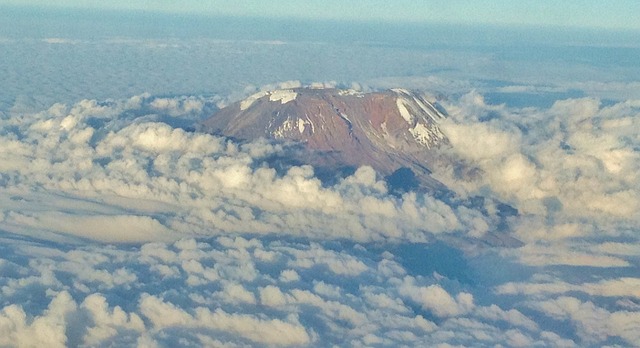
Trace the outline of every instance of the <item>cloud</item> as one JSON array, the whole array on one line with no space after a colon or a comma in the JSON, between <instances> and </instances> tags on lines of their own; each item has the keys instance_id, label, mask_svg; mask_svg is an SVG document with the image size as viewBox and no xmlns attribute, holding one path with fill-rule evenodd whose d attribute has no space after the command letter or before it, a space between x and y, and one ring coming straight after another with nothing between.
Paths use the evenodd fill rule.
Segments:
<instances>
[{"instance_id":1,"label":"cloud","mask_svg":"<svg viewBox=\"0 0 640 348\"><path fill-rule=\"evenodd\" d=\"M296 281L300 279L299 275L296 271L291 269L286 269L288 270L283 270L280 275L279 280L286 282Z\"/></svg>"},{"instance_id":2,"label":"cloud","mask_svg":"<svg viewBox=\"0 0 640 348\"><path fill-rule=\"evenodd\" d=\"M202 98L190 97L184 97L180 98L155 98L148 104L152 109L166 113L171 116L179 116L183 117L185 115L202 113L205 109L206 104Z\"/></svg>"},{"instance_id":3,"label":"cloud","mask_svg":"<svg viewBox=\"0 0 640 348\"><path fill-rule=\"evenodd\" d=\"M240 284L234 283L229 283L224 286L224 290L217 295L223 298L230 303L243 303L254 304L256 303L256 299L254 294L246 289Z\"/></svg>"},{"instance_id":4,"label":"cloud","mask_svg":"<svg viewBox=\"0 0 640 348\"><path fill-rule=\"evenodd\" d=\"M507 86L499 87L495 89L497 92L504 93L541 93L539 94L545 93L564 92L565 90L564 88L555 86L549 86L527 85L509 85Z\"/></svg>"},{"instance_id":5,"label":"cloud","mask_svg":"<svg viewBox=\"0 0 640 348\"><path fill-rule=\"evenodd\" d=\"M604 341L610 336L617 336L621 338L628 344L635 345L640 337L637 330L640 325L640 314L637 312L620 311L616 312L610 312L600 307L589 301L585 302L573 297L564 296L556 299L543 302L535 307L551 317L568 320L575 326L581 339L588 344L596 344Z\"/></svg>"},{"instance_id":6,"label":"cloud","mask_svg":"<svg viewBox=\"0 0 640 348\"><path fill-rule=\"evenodd\" d=\"M487 160L513 152L519 146L520 140L518 134L512 134L499 129L492 128L491 126L483 123L465 124L445 123L444 126L448 139L451 141L453 148L468 160L475 161Z\"/></svg>"},{"instance_id":7,"label":"cloud","mask_svg":"<svg viewBox=\"0 0 640 348\"><path fill-rule=\"evenodd\" d=\"M572 346L574 342L607 344L619 339L633 342L637 310L637 280L631 273L636 266L634 227L638 221L637 135L632 131L639 108L633 101L609 104L590 98L559 101L547 109L518 109L488 104L477 91L448 102L451 116L442 127L450 136L452 148L441 150L442 163L433 173L460 195L446 199L415 191L393 196L374 169L364 166L331 186L318 180L312 167L303 165L277 170L269 165L270 156L286 156L291 147L262 139L244 143L192 131L186 126L213 105L213 100L193 97L161 98L146 94L119 100L82 100L71 105L57 104L38 112L21 111L0 120L0 230L7 243L0 267L8 276L0 278L4 329L12 340L36 340L34 325L50 325L61 345L139 344L153 346L188 344L243 345L313 345L317 343L368 345L506 344L512 346L549 345ZM467 280L441 265L449 256L432 257L428 249L414 257L401 249L435 240L463 249L472 263L451 268L472 267ZM484 247L483 242L515 236L526 244L514 249ZM545 325L546 316L572 323L577 332ZM484 258L491 260L496 276L478 277ZM67 311L52 312L57 296L69 295ZM531 316L530 295L545 306ZM577 301L558 299L576 295L585 296ZM597 281L588 273L605 272ZM519 210L511 215L503 202Z\"/></svg>"},{"instance_id":8,"label":"cloud","mask_svg":"<svg viewBox=\"0 0 640 348\"><path fill-rule=\"evenodd\" d=\"M47 308L42 315L34 318L28 318L27 315L19 305L11 305L4 307L0 313L0 344L7 346L15 345L18 346L40 346L44 345L52 347L65 347L67 342L66 332L66 316L76 310L77 305L68 292L61 292L54 297Z\"/></svg>"},{"instance_id":9,"label":"cloud","mask_svg":"<svg viewBox=\"0 0 640 348\"><path fill-rule=\"evenodd\" d=\"M515 309L511 309L506 311L494 304L488 307L476 307L475 313L479 316L486 319L490 319L496 321L503 321L509 323L510 325L522 327L526 329L531 331L535 331L538 329L538 325L532 320L527 317L519 311Z\"/></svg>"},{"instance_id":10,"label":"cloud","mask_svg":"<svg viewBox=\"0 0 640 348\"><path fill-rule=\"evenodd\" d=\"M23 224L29 227L54 231L86 238L90 238L102 242L141 242L151 240L161 241L174 239L170 236L170 230L156 220L147 216L123 215L107 216L103 215L81 216L54 212L49 214L40 212L27 224Z\"/></svg>"},{"instance_id":11,"label":"cloud","mask_svg":"<svg viewBox=\"0 0 640 348\"><path fill-rule=\"evenodd\" d=\"M552 219L551 226L545 226L542 219L530 219L522 221L541 223L540 229L560 229L555 225L576 226L582 218L589 221L583 231L555 231L546 235L532 231L523 223L519 237L526 241L542 238L573 238L594 233L594 228L608 233L628 224L637 224L639 220L640 195L637 190L639 182L637 163L640 155L634 147L638 144L637 136L629 134L626 127L634 123L640 111L632 100L605 106L596 98L569 99L557 101L548 109L518 109L488 104L480 94L473 92L460 98L459 103L447 105L451 116L442 126L443 131L451 140L453 147L448 153L478 170L458 171L455 165L436 167L435 176L463 195L494 195L502 201L508 202L525 214Z\"/></svg>"},{"instance_id":12,"label":"cloud","mask_svg":"<svg viewBox=\"0 0 640 348\"><path fill-rule=\"evenodd\" d=\"M88 329L82 340L84 344L93 345L103 342L117 335L125 335L124 330L129 330L138 334L144 332L146 328L142 319L135 313L126 314L118 305L113 310L109 309L107 301L102 295L96 294L91 294L85 298L80 308L87 311L87 315L92 324Z\"/></svg>"},{"instance_id":13,"label":"cloud","mask_svg":"<svg viewBox=\"0 0 640 348\"><path fill-rule=\"evenodd\" d=\"M575 337L569 332L546 327L534 317L522 314L532 306L530 302L502 301L502 293L493 294L484 287L470 287L441 275L424 276L399 263L407 255L394 250L382 251L371 245L336 249L336 241L309 241L287 238L220 236L206 239L185 239L169 243L153 242L140 245L107 246L91 243L72 246L58 244L15 241L3 244L2 249L13 243L12 252L2 254L0 268L12 281L0 277L4 304L0 309L0 330L10 342L38 342L39 336L33 330L56 332L59 346L112 344L117 345L143 344L151 346L181 344L251 345L292 346L342 343L391 345L434 346L440 344L525 344L538 341L542 344L569 344ZM357 272L335 272L327 265L346 260L359 261ZM620 311L610 319L624 324L625 317ZM626 298L627 292L611 293L612 298ZM622 338L629 334L621 330L614 333ZM562 312L549 311L548 315L563 316ZM613 284L602 282L600 290ZM540 298L541 303L553 298Z\"/></svg>"},{"instance_id":14,"label":"cloud","mask_svg":"<svg viewBox=\"0 0 640 348\"><path fill-rule=\"evenodd\" d=\"M568 88L573 88L585 91L587 94L596 98L609 99L621 101L630 100L640 100L640 94L638 94L638 89L640 86L640 82L636 81L603 81L591 80L593 81L576 82L576 81L565 83Z\"/></svg>"},{"instance_id":15,"label":"cloud","mask_svg":"<svg viewBox=\"0 0 640 348\"><path fill-rule=\"evenodd\" d=\"M290 265L303 268L316 267L320 265L326 265L329 271L337 275L347 275L356 276L367 270L367 266L359 260L349 255L342 253L325 250L318 245L313 244L310 250L297 250L293 249L287 250L295 255L295 261Z\"/></svg>"},{"instance_id":16,"label":"cloud","mask_svg":"<svg viewBox=\"0 0 640 348\"><path fill-rule=\"evenodd\" d=\"M515 250L509 250L503 251L504 255L512 255L524 264L534 266L560 265L581 266L609 268L610 267L629 267L633 265L630 262L622 258L613 256L596 254L589 252L585 252L561 245L545 246L530 244Z\"/></svg>"},{"instance_id":17,"label":"cloud","mask_svg":"<svg viewBox=\"0 0 640 348\"><path fill-rule=\"evenodd\" d=\"M637 255L640 250L640 246L633 244L629 243L613 242L607 242L603 243L599 243L594 245L589 246L590 250L595 253L602 253L611 255L628 256L632 256Z\"/></svg>"},{"instance_id":18,"label":"cloud","mask_svg":"<svg viewBox=\"0 0 640 348\"><path fill-rule=\"evenodd\" d=\"M418 304L438 317L445 317L461 315L466 313L473 309L474 305L472 295L468 293L462 292L453 297L445 290L441 286L436 284L427 286L417 286L414 279L410 277L405 277L399 289L400 294Z\"/></svg>"},{"instance_id":19,"label":"cloud","mask_svg":"<svg viewBox=\"0 0 640 348\"><path fill-rule=\"evenodd\" d=\"M48 44L76 44L80 43L80 41L63 38L59 38L51 37L53 38L48 38L42 39L42 42L44 42Z\"/></svg>"},{"instance_id":20,"label":"cloud","mask_svg":"<svg viewBox=\"0 0 640 348\"><path fill-rule=\"evenodd\" d=\"M194 328L201 327L230 332L253 342L272 345L302 345L310 343L310 337L306 330L299 324L282 321L277 319L271 320L262 320L249 315L230 314L222 310L211 311L206 308L199 307L195 309L195 315L191 315L176 307L172 304L150 295L143 295L140 304L141 311L145 317L149 319L156 329L162 329L170 327L183 327Z\"/></svg>"},{"instance_id":21,"label":"cloud","mask_svg":"<svg viewBox=\"0 0 640 348\"><path fill-rule=\"evenodd\" d=\"M218 137L188 131L141 117L131 123L130 114L144 109L146 104L153 107L167 106L184 117L194 111L177 108L166 100L138 97L105 103L84 100L72 106L56 105L43 112L24 115L20 123L13 119L2 120L7 127L17 127L20 137L14 132L0 137L0 142L5 145L0 153L4 172L11 185L3 187L8 196L23 199L23 205L10 198L2 207L4 219L0 223L6 229L44 238L48 235L58 238L86 238L107 242L130 242L175 240L187 236L227 233L273 233L351 239L360 241L390 239L425 241L429 235L462 230L461 220L473 225L470 230L486 230L479 215L467 220L467 212L458 211L430 195L410 193L400 198L388 195L386 186L371 168L365 167L331 187L325 187L309 166L295 166L280 174L267 166L266 157L287 151L285 147L262 140L243 145ZM26 203L27 198L47 203L37 206ZM10 192L17 186L25 187L18 196ZM346 271L356 264L342 264ZM73 210L57 209L64 204Z\"/></svg>"},{"instance_id":22,"label":"cloud","mask_svg":"<svg viewBox=\"0 0 640 348\"><path fill-rule=\"evenodd\" d=\"M573 284L561 281L545 283L518 283L510 282L501 285L496 289L498 293L505 294L541 295L542 294L562 294L572 292L582 292L592 296L615 297L623 297L640 299L640 278L624 277L622 278L603 280L599 282L591 283Z\"/></svg>"}]
</instances>

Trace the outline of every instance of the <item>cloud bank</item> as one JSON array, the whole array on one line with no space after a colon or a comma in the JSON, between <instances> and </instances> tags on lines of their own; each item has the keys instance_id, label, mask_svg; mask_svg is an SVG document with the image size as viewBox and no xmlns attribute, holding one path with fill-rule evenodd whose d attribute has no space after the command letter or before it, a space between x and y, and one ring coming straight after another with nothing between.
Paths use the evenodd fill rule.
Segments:
<instances>
[{"instance_id":1,"label":"cloud bank","mask_svg":"<svg viewBox=\"0 0 640 348\"><path fill-rule=\"evenodd\" d=\"M1 228L12 231L31 231L42 239L45 234L34 231L45 231L56 236L72 236L110 242L133 242L176 239L199 235L207 236L222 233L275 233L317 238L344 238L362 241L390 239L426 241L430 235L464 230L464 211L459 211L428 195L408 194L399 199L388 195L386 186L371 168L364 167L331 188L323 186L309 166L292 167L282 174L267 166L267 157L287 152L284 146L263 141L241 144L210 135L190 132L153 120L153 115L144 115L131 121L128 115L139 112L145 103L153 110L161 109L174 116L178 113L188 115L195 109L201 110L203 103L194 99L173 100L140 96L104 104L86 100L69 107L58 103L45 111L5 119L2 126L9 131L2 136L1 164L5 202ZM42 201L41 205L32 205L32 201Z\"/></svg>"},{"instance_id":2,"label":"cloud bank","mask_svg":"<svg viewBox=\"0 0 640 348\"><path fill-rule=\"evenodd\" d=\"M637 238L639 196L638 163L640 104L633 100L608 104L593 98L559 100L549 108L517 108L487 103L481 94L474 92L444 102L451 116L442 126L454 146L443 151L433 175L456 191L459 198L446 200L422 193L390 194L384 182L371 168L363 167L333 185L323 184L308 165L279 169L269 167L271 157L286 156L289 146L260 139L246 143L190 131L188 126L223 100L197 97L156 97L146 94L124 99L57 104L36 113L16 108L0 118L0 237L3 241L0 262L0 345L136 345L141 347L186 345L225 346L328 346L332 344L398 346L574 346L615 344L636 345L639 313ZM513 235L525 244L517 248L488 247L498 235ZM466 251L460 259L454 258L456 248ZM506 214L503 202L518 210Z\"/></svg>"},{"instance_id":3,"label":"cloud bank","mask_svg":"<svg viewBox=\"0 0 640 348\"><path fill-rule=\"evenodd\" d=\"M356 245L336 251L317 243L224 236L202 242L192 239L183 239L173 243L147 243L137 247L122 248L87 245L68 250L34 243L28 245L8 241L14 252L1 258L3 270L12 276L3 278L0 317L0 345L46 344L52 346L113 344L117 345L162 346L185 344L224 346L327 346L346 343L357 346L380 345L490 345L506 341L511 345L552 344L569 341L541 328L531 319L516 309L476 303L474 296L446 277L416 275L402 265L402 258L385 251L381 253ZM27 256L32 260L27 266L20 259Z\"/></svg>"},{"instance_id":4,"label":"cloud bank","mask_svg":"<svg viewBox=\"0 0 640 348\"><path fill-rule=\"evenodd\" d=\"M639 139L633 130L640 121L640 104L634 100L603 106L598 99L587 98L557 101L550 109L510 109L504 105L487 105L480 94L472 93L463 97L460 105L449 105L452 117L442 126L453 144L452 152L458 158L476 167L482 175L459 175L451 168L439 171L438 176L461 194L469 195L490 193L503 201L514 203L522 213L531 217L515 228L522 239L537 240L563 239L597 235L623 235L626 228L640 224L640 204L638 168L640 158L637 149ZM546 221L541 220L534 217L545 217Z\"/></svg>"}]
</instances>

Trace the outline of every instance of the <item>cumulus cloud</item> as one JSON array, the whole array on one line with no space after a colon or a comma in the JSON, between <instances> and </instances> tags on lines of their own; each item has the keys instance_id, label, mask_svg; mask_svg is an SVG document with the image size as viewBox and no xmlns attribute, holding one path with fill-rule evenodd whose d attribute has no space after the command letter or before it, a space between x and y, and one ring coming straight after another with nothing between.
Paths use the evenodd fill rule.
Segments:
<instances>
[{"instance_id":1,"label":"cumulus cloud","mask_svg":"<svg viewBox=\"0 0 640 348\"><path fill-rule=\"evenodd\" d=\"M574 297L563 296L556 299L543 302L535 307L552 317L559 319L569 320L576 328L581 339L588 344L597 344L603 342L610 336L617 336L623 339L627 344L636 345L640 339L640 335L637 330L640 325L640 313L636 312L620 311L610 312L605 309L600 307L589 301L584 302Z\"/></svg>"},{"instance_id":2,"label":"cumulus cloud","mask_svg":"<svg viewBox=\"0 0 640 348\"><path fill-rule=\"evenodd\" d=\"M111 310L105 297L99 294L91 294L85 298L80 307L85 313L91 323L82 339L83 343L89 345L95 345L108 340L117 335L121 336L125 336L128 331L136 335L143 333L146 329L143 320L135 313L126 313L121 307L116 306Z\"/></svg>"},{"instance_id":3,"label":"cumulus cloud","mask_svg":"<svg viewBox=\"0 0 640 348\"><path fill-rule=\"evenodd\" d=\"M184 115L195 114L199 114L205 111L206 104L202 98L190 97L183 97L181 98L155 98L148 104L152 109L166 113L171 116L179 116L184 117Z\"/></svg>"},{"instance_id":4,"label":"cumulus cloud","mask_svg":"<svg viewBox=\"0 0 640 348\"><path fill-rule=\"evenodd\" d=\"M154 108L164 107L186 115L193 111L184 109L184 100L172 103L143 96L104 104L85 100L69 107L58 104L45 111L4 120L4 126L14 130L0 137L3 177L6 183L2 188L9 198L4 205L2 227L36 236L78 237L110 242L133 242L178 239L186 235L205 235L231 232L273 233L351 239L362 241L388 239L426 241L429 235L464 230L463 221L480 227L481 221L466 219L467 214L428 195L411 193L399 198L388 195L386 186L371 168L365 167L332 187L325 187L314 175L310 166L291 167L284 175L265 165L266 157L286 151L283 146L262 141L246 144L238 144L219 137L186 131L168 124L148 121L143 116L132 123L126 118L148 105ZM359 266L348 262L337 267L347 272L356 272ZM28 204L27 199L45 202L40 207ZM64 205L75 207L70 210L56 209Z\"/></svg>"},{"instance_id":5,"label":"cumulus cloud","mask_svg":"<svg viewBox=\"0 0 640 348\"><path fill-rule=\"evenodd\" d=\"M473 309L474 305L472 295L468 293L462 292L453 297L447 291L437 284L426 286L417 286L414 279L406 276L399 288L399 293L414 302L418 304L438 317L444 317L455 316L466 313Z\"/></svg>"},{"instance_id":6,"label":"cumulus cloud","mask_svg":"<svg viewBox=\"0 0 640 348\"><path fill-rule=\"evenodd\" d=\"M494 304L488 307L478 307L475 312L479 316L486 319L490 319L496 321L501 321L509 323L510 325L522 327L526 329L531 331L535 331L538 329L538 325L533 321L516 309L511 309L506 311Z\"/></svg>"},{"instance_id":7,"label":"cumulus cloud","mask_svg":"<svg viewBox=\"0 0 640 348\"><path fill-rule=\"evenodd\" d=\"M571 238L595 234L595 230L610 234L630 224L637 224L640 220L638 213L640 206L638 168L637 136L629 133L629 127L637 121L640 110L632 100L605 106L596 98L571 99L556 101L550 109L516 109L501 105L488 105L481 94L473 92L462 97L460 103L449 105L451 117L441 126L453 144L450 154L478 169L467 173L456 171L454 166L436 168L436 176L463 195L480 195L493 194L501 200L512 204L523 213L545 218L535 220L533 225L539 231L531 231L531 218L517 228L519 237L526 241L557 238ZM577 226L584 219L589 221L584 228ZM556 224L572 228L560 231ZM539 233L545 229L557 230Z\"/></svg>"},{"instance_id":8,"label":"cumulus cloud","mask_svg":"<svg viewBox=\"0 0 640 348\"><path fill-rule=\"evenodd\" d=\"M203 345L312 345L323 342L375 345L536 345L573 346L574 342L607 344L619 339L633 342L639 296L633 271L637 266L634 228L638 221L637 135L634 131L639 108L635 101L607 104L591 98L558 101L548 109L517 109L487 104L480 93L470 93L447 105L452 117L443 124L453 147L443 150L433 174L459 194L449 199L416 192L393 196L373 168L363 167L331 186L319 181L311 166L294 166L282 170L268 167L270 156L286 156L289 147L262 139L246 143L190 131L188 126L215 102L196 97L158 98L147 94L120 100L83 100L72 105L56 104L40 112L15 111L0 120L0 226L11 251L0 260L2 296L0 328L12 342L38 343L35 327L47 327L59 345L139 344L145 346L175 345L181 342ZM477 284L440 266L437 260L409 262L410 256L398 251L405 245L427 243L435 239L462 248L481 265L483 256L498 259L495 272L508 271L491 285L482 277ZM483 248L483 243L501 235L516 237L526 243L517 249ZM571 322L577 333L547 326L543 316ZM574 269L606 272L611 267L622 273L595 280L585 271L575 276ZM504 279L517 273L507 267L514 260L525 274L536 271L530 280ZM544 306L536 307L524 299L532 295ZM123 244L106 248L86 241ZM517 213L506 213L503 202L517 209ZM566 300L577 293L590 299ZM36 239L62 244L38 244ZM282 86L298 86L295 80Z\"/></svg>"},{"instance_id":9,"label":"cumulus cloud","mask_svg":"<svg viewBox=\"0 0 640 348\"><path fill-rule=\"evenodd\" d=\"M288 322L276 319L270 320L263 320L250 315L242 315L227 313L220 309L213 312L206 308L200 307L194 308L195 315L190 314L170 303L165 302L155 296L143 294L140 304L140 309L144 316L149 319L155 329L163 329L173 327L179 327L196 328L200 327L229 332L257 343L272 345L302 345L310 343L310 336L301 324Z\"/></svg>"},{"instance_id":10,"label":"cumulus cloud","mask_svg":"<svg viewBox=\"0 0 640 348\"><path fill-rule=\"evenodd\" d=\"M14 251L1 257L3 270L16 281L2 285L4 304L0 312L0 330L4 344L35 344L47 338L49 345L124 345L163 346L177 344L300 346L313 346L318 344L391 345L498 344L508 337L511 345L537 341L549 344L562 339L563 332L542 331L534 321L515 308L477 305L471 292L455 290L455 285L444 276L423 277L396 263L394 272L387 272L390 260L401 257L387 251L380 253L362 248L333 251L331 243L277 240L265 237L251 238L221 236L205 240L185 239L170 243L153 242L138 246L106 247L88 244L72 248L36 243L14 245ZM362 264L356 273L332 272L328 264L357 258ZM162 269L175 269L169 277ZM270 253L274 257L266 259L260 255ZM26 296L32 300L17 303ZM323 255L316 259L308 255Z\"/></svg>"},{"instance_id":11,"label":"cumulus cloud","mask_svg":"<svg viewBox=\"0 0 640 348\"><path fill-rule=\"evenodd\" d=\"M5 346L40 346L65 347L67 343L66 328L66 319L68 314L76 311L77 305L68 292L61 292L54 297L45 311L40 316L29 318L21 306L15 304L4 307L0 313L0 343Z\"/></svg>"}]
</instances>

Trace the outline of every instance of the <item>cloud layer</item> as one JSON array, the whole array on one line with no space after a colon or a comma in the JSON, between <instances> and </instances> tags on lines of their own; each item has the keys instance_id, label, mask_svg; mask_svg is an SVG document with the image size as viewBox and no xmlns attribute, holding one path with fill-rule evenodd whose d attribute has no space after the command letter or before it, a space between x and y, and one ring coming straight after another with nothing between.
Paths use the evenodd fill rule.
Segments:
<instances>
[{"instance_id":1,"label":"cloud layer","mask_svg":"<svg viewBox=\"0 0 640 348\"><path fill-rule=\"evenodd\" d=\"M385 185L371 168L363 167L333 187L324 187L309 166L292 167L282 174L267 166L266 158L287 152L283 146L262 141L243 144L204 134L189 132L154 120L162 117L151 114L127 121L128 115L138 113L145 107L174 115L179 112L188 116L194 109L201 110L203 103L194 99L172 100L141 96L102 105L94 101L84 100L71 107L57 104L42 112L3 119L3 128L9 130L2 138L2 169L6 202L1 227L13 231L46 231L57 236L73 236L109 242L131 242L178 239L187 236L227 233L273 233L320 238L345 238L363 241L390 239L427 241L428 235L462 231L468 214L427 195L408 194L401 198L389 196ZM29 204L34 200L41 201L40 205ZM50 209L67 205L69 209Z\"/></svg>"},{"instance_id":2,"label":"cloud layer","mask_svg":"<svg viewBox=\"0 0 640 348\"><path fill-rule=\"evenodd\" d=\"M330 187L322 183L308 165L279 170L269 167L269 157L287 155L288 146L261 140L243 144L183 129L220 100L191 97L154 97L148 94L108 101L83 100L72 105L56 104L41 112L14 111L0 120L0 228L2 235L0 325L0 345L110 345L166 346L190 344L212 346L288 345L421 346L447 345L570 346L637 343L639 301L637 272L638 180L638 137L635 132L640 106L635 100L606 105L592 98L561 100L549 108L515 108L489 104L476 91L447 102L451 116L443 126L454 147L444 151L434 174L458 193L460 200L444 201L426 194L391 195L373 169L364 167ZM525 242L520 248L487 248L484 243L507 233ZM500 202L508 203L519 211L506 214ZM466 251L459 259L455 247Z\"/></svg>"},{"instance_id":3,"label":"cloud layer","mask_svg":"<svg viewBox=\"0 0 640 348\"><path fill-rule=\"evenodd\" d=\"M563 341L555 334L545 330L517 309L476 303L473 294L461 289L459 283L441 275L414 275L401 264L402 258L385 251L381 253L357 245L343 245L340 251L316 243L235 237L218 237L204 242L186 239L171 243L147 243L140 247L114 248L89 245L70 249L5 241L14 251L1 259L3 270L11 276L3 278L0 317L0 345L35 345L46 342L48 346L103 345L169 346L176 344L214 345L329 346L333 344L422 346L439 344L488 345L499 343L524 346L532 344L555 345ZM22 260L28 256L31 260L27 266Z\"/></svg>"},{"instance_id":4,"label":"cloud layer","mask_svg":"<svg viewBox=\"0 0 640 348\"><path fill-rule=\"evenodd\" d=\"M601 107L599 100L588 98L557 101L550 109L510 109L503 105L487 105L480 94L472 93L462 97L462 104L450 106L452 116L443 126L453 145L452 153L460 159L478 168L482 175L457 175L451 170L442 170L438 175L459 193L470 195L490 192L501 200L515 204L522 213L532 216L544 216L548 226L532 217L516 229L520 238L534 240L563 239L598 234L603 235L621 235L628 226L637 226L640 222L639 210L640 206L638 167L640 155L637 150L639 139L632 129L640 123L640 104L636 101L629 101Z\"/></svg>"}]
</instances>

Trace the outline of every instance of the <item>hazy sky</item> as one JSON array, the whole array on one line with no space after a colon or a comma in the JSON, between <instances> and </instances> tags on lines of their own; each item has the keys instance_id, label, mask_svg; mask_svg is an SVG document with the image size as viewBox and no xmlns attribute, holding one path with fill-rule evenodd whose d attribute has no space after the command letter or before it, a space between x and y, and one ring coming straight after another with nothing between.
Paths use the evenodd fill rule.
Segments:
<instances>
[{"instance_id":1,"label":"hazy sky","mask_svg":"<svg viewBox=\"0 0 640 348\"><path fill-rule=\"evenodd\" d=\"M627 29L640 29L640 23L633 14L640 14L640 2L633 0L614 0L606 1L580 0L524 0L515 2L510 0L490 0L486 1L464 0L455 1L441 0L353 0L349 1L335 0L311 0L307 1L287 0L239 0L235 1L217 0L186 0L177 2L168 0L115 0L111 1L91 0L61 0L52 5L50 0L3 0L0 4L49 6L83 8L118 9L135 9L167 12L194 13L218 15L336 19L464 23L469 24L516 24Z\"/></svg>"}]
</instances>

